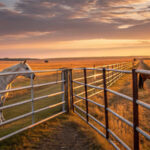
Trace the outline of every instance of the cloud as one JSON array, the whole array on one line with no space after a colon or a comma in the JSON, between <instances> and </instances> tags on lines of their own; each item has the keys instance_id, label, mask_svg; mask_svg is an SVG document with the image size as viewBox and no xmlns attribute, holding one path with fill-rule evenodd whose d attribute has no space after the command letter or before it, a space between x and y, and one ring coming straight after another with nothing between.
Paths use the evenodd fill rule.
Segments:
<instances>
[{"instance_id":1,"label":"cloud","mask_svg":"<svg viewBox=\"0 0 150 150\"><path fill-rule=\"evenodd\" d=\"M150 20L149 9L145 2L148 0L83 0L24 0L20 0L15 6L14 10L6 9L7 8L0 9L0 33L1 37L0 42L1 43L9 42L25 42L48 41L70 40L83 39L104 38L109 39L131 39L129 38L142 39L144 38L149 39L150 37L150 30L149 32ZM139 7L141 3L141 7Z\"/></svg>"},{"instance_id":2,"label":"cloud","mask_svg":"<svg viewBox=\"0 0 150 150\"><path fill-rule=\"evenodd\" d=\"M1 1L0 3L0 7L5 7L5 6Z\"/></svg>"}]
</instances>

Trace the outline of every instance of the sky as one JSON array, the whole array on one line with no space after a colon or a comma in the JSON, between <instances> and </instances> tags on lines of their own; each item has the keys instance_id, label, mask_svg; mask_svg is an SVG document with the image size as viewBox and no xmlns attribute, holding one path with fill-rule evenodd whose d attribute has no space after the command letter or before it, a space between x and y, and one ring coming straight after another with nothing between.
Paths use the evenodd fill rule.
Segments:
<instances>
[{"instance_id":1,"label":"sky","mask_svg":"<svg viewBox=\"0 0 150 150\"><path fill-rule=\"evenodd\" d=\"M150 0L0 0L0 58L7 57L21 57L44 58L78 57L90 57L113 56L150 56Z\"/></svg>"}]
</instances>

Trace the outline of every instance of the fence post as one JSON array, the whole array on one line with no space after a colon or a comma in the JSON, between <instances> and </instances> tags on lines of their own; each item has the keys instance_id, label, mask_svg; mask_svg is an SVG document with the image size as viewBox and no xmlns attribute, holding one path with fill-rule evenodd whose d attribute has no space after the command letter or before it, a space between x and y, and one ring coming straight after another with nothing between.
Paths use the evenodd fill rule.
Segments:
<instances>
[{"instance_id":1,"label":"fence post","mask_svg":"<svg viewBox=\"0 0 150 150\"><path fill-rule=\"evenodd\" d=\"M136 69L132 69L132 73L133 87L133 133L134 131L133 135L134 134L133 138L134 142L134 150L139 150L139 134L137 130L136 129L139 125L138 110L138 104L136 102L138 98L138 89L137 80L137 76Z\"/></svg>"},{"instance_id":2,"label":"fence post","mask_svg":"<svg viewBox=\"0 0 150 150\"><path fill-rule=\"evenodd\" d=\"M124 70L124 67L122 63L121 64L120 68L121 66L121 70ZM121 78L123 75L123 71L121 74Z\"/></svg>"},{"instance_id":3,"label":"fence post","mask_svg":"<svg viewBox=\"0 0 150 150\"><path fill-rule=\"evenodd\" d=\"M84 80L85 88L85 92L86 106L86 116L87 124L89 120L88 115L88 103L87 98L88 100L87 89L87 75L86 68L84 68Z\"/></svg>"},{"instance_id":4,"label":"fence post","mask_svg":"<svg viewBox=\"0 0 150 150\"><path fill-rule=\"evenodd\" d=\"M106 77L106 70L107 69L103 68L103 79L104 93L104 100L105 108L104 106L105 113L105 117L106 131L106 138L108 139L109 138L109 134L108 129L109 129L108 122L108 115L107 104L108 106L107 101L107 90Z\"/></svg>"},{"instance_id":5,"label":"fence post","mask_svg":"<svg viewBox=\"0 0 150 150\"><path fill-rule=\"evenodd\" d=\"M93 78L95 82L97 78L96 76L97 72L95 69L96 69L95 63L93 67L94 68L93 73L94 77ZM96 93L96 89L94 89L95 94Z\"/></svg>"},{"instance_id":6,"label":"fence post","mask_svg":"<svg viewBox=\"0 0 150 150\"><path fill-rule=\"evenodd\" d=\"M117 79L115 80L118 80L119 74L119 72L117 72ZM118 64L116 64L116 70L118 70Z\"/></svg>"},{"instance_id":7,"label":"fence post","mask_svg":"<svg viewBox=\"0 0 150 150\"><path fill-rule=\"evenodd\" d=\"M33 73L31 73L30 77L31 91L31 97L32 103L31 101L32 109L32 123L33 125L35 121L34 118L34 94L33 81Z\"/></svg>"},{"instance_id":8,"label":"fence post","mask_svg":"<svg viewBox=\"0 0 150 150\"><path fill-rule=\"evenodd\" d=\"M115 66L115 70L117 70L118 66L117 63ZM118 76L118 72L115 72L116 76ZM117 79L116 77L114 81L118 80Z\"/></svg>"},{"instance_id":9,"label":"fence post","mask_svg":"<svg viewBox=\"0 0 150 150\"><path fill-rule=\"evenodd\" d=\"M72 69L69 70L69 75L70 89L70 100L71 108L73 111L74 113L74 103L73 90L73 80L72 73Z\"/></svg>"},{"instance_id":10,"label":"fence post","mask_svg":"<svg viewBox=\"0 0 150 150\"><path fill-rule=\"evenodd\" d=\"M112 71L112 79L111 80L113 84L114 72L114 71ZM112 64L112 69L114 69L114 66Z\"/></svg>"},{"instance_id":11,"label":"fence post","mask_svg":"<svg viewBox=\"0 0 150 150\"><path fill-rule=\"evenodd\" d=\"M106 75L107 81L106 79L106 84L107 86L107 82L109 87L109 74L110 72L106 70ZM107 69L109 69L109 66L107 66Z\"/></svg>"},{"instance_id":12,"label":"fence post","mask_svg":"<svg viewBox=\"0 0 150 150\"><path fill-rule=\"evenodd\" d=\"M64 95L65 105L65 109L68 114L69 112L69 104L68 91L68 69L66 69L62 72L64 72L64 81L65 79L64 84L64 90L65 94Z\"/></svg>"},{"instance_id":13,"label":"fence post","mask_svg":"<svg viewBox=\"0 0 150 150\"><path fill-rule=\"evenodd\" d=\"M118 66L118 70L121 70L121 64L119 62ZM119 79L121 76L121 72L119 72Z\"/></svg>"},{"instance_id":14,"label":"fence post","mask_svg":"<svg viewBox=\"0 0 150 150\"><path fill-rule=\"evenodd\" d=\"M94 71L93 69L94 81L96 80L96 75L95 77L96 73L96 69L95 71L96 67L97 66L93 65Z\"/></svg>"},{"instance_id":15,"label":"fence post","mask_svg":"<svg viewBox=\"0 0 150 150\"><path fill-rule=\"evenodd\" d=\"M62 102L66 101L65 100L65 91L64 86L65 86L65 82L64 82L62 82L61 87L61 91L64 91L64 93L62 95ZM64 73L65 75L65 71L63 70L62 69L61 76L61 80L64 80L65 81L65 77L64 79L65 76ZM63 104L62 107L62 111L65 111L65 104Z\"/></svg>"},{"instance_id":16,"label":"fence post","mask_svg":"<svg viewBox=\"0 0 150 150\"><path fill-rule=\"evenodd\" d=\"M133 59L132 62L131 66L133 70L135 67L135 59Z\"/></svg>"},{"instance_id":17,"label":"fence post","mask_svg":"<svg viewBox=\"0 0 150 150\"><path fill-rule=\"evenodd\" d=\"M118 72L118 80L120 77L120 72ZM119 70L119 62L118 65L117 70Z\"/></svg>"}]
</instances>

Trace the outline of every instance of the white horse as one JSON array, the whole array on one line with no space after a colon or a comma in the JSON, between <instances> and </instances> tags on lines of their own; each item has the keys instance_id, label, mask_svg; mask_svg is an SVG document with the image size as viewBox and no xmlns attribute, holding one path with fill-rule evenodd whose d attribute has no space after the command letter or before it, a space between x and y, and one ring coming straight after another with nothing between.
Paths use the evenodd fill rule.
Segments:
<instances>
[{"instance_id":1,"label":"white horse","mask_svg":"<svg viewBox=\"0 0 150 150\"><path fill-rule=\"evenodd\" d=\"M11 88L11 84L14 80L15 79L19 76L23 76L27 78L31 78L31 74L29 73L25 73L23 74L24 73L20 74L6 75L0 76L0 91L3 90L7 90ZM25 61L18 64L5 69L1 72L0 73L15 72L19 72L32 71L29 65L27 64L26 63L26 59ZM5 101L8 95L8 93L0 93L0 107L3 107ZM5 120L3 114L2 110L0 110L0 123L4 121ZM32 79L36 78L35 77L35 75L33 72L32 74Z\"/></svg>"}]
</instances>

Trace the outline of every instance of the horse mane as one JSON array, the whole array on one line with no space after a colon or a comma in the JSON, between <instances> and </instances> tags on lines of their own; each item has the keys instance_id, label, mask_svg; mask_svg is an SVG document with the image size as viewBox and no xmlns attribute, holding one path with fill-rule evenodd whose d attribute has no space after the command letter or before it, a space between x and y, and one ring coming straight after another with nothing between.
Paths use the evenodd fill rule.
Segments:
<instances>
[{"instance_id":1,"label":"horse mane","mask_svg":"<svg viewBox=\"0 0 150 150\"><path fill-rule=\"evenodd\" d=\"M10 72L16 68L18 68L16 67L20 64L15 64L17 65L14 65L3 70L0 72Z\"/></svg>"}]
</instances>

